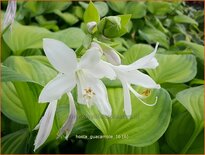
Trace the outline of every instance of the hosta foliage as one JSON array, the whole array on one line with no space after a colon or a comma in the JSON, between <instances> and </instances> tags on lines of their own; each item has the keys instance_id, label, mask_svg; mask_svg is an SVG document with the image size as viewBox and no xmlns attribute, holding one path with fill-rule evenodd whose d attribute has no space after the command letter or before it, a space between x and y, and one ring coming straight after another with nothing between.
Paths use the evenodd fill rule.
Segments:
<instances>
[{"instance_id":1,"label":"hosta foliage","mask_svg":"<svg viewBox=\"0 0 205 155\"><path fill-rule=\"evenodd\" d=\"M57 72L50 64L44 54L42 47L43 38L53 38L62 41L70 47L77 51L79 57L83 53L78 53L83 48L89 47L92 37L88 33L85 22L96 21L100 34L96 34L97 39L115 48L121 55L123 64L129 64L150 53L157 42L159 42L159 47L156 55L159 65L156 69L147 69L142 71L150 76L163 87L159 90L152 90L150 95L144 100L149 103L153 103L157 95L159 100L156 105L151 107L145 106L135 97L131 94L132 106L132 115L130 119L126 118L123 109L123 94L121 86L118 81L103 80L107 87L109 99L113 110L112 118L102 116L94 107L90 108L76 103L78 116L77 121L68 140L60 139L56 140L56 135L66 119L69 111L69 101L65 95L59 100L51 134L44 145L36 153L99 153L122 154L193 153L204 153L204 131L204 72L204 47L203 43L204 19L203 10L198 10L188 6L185 2L156 2L152 1L136 2L115 1L90 3L84 2L42 2L38 1L28 2L19 1L17 13L12 29L6 30L2 36L1 48L2 90L2 128L1 153L12 154L33 153L33 145L36 134L33 130L44 113L47 103L38 104L38 96L42 89L52 78L56 76ZM120 26L113 22L106 16L114 16L118 16ZM107 136L112 134L113 139L95 139L96 135ZM7 2L2 2L2 20L6 7ZM75 135L87 135L88 139L79 139ZM142 88L135 88L141 93L146 90ZM77 94L74 89L73 94Z\"/></svg>"}]
</instances>

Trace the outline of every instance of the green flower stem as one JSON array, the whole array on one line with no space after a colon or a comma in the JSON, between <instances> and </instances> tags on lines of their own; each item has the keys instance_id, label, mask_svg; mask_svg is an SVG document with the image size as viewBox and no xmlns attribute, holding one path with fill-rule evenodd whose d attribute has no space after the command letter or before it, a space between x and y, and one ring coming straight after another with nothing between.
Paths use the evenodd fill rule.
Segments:
<instances>
[{"instance_id":1,"label":"green flower stem","mask_svg":"<svg viewBox=\"0 0 205 155\"><path fill-rule=\"evenodd\" d=\"M192 135L187 143L181 151L180 153L183 154L185 154L191 146L195 140L196 138L203 128L203 124L201 125L196 125L196 127Z\"/></svg>"}]
</instances>

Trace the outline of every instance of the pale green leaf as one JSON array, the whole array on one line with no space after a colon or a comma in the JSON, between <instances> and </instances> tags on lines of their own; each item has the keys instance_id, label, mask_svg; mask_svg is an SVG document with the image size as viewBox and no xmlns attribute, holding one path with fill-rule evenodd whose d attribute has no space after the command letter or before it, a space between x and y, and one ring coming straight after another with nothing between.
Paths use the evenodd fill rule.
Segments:
<instances>
[{"instance_id":1,"label":"pale green leaf","mask_svg":"<svg viewBox=\"0 0 205 155\"><path fill-rule=\"evenodd\" d=\"M97 9L91 1L90 2L88 6L85 11L84 16L84 21L85 23L92 22L92 21L99 22L100 18L100 16Z\"/></svg>"},{"instance_id":2,"label":"pale green leaf","mask_svg":"<svg viewBox=\"0 0 205 155\"><path fill-rule=\"evenodd\" d=\"M184 90L180 92L176 95L176 99L187 109L193 118L196 124L203 128L204 120L204 86L202 85L203 86L194 87Z\"/></svg>"},{"instance_id":3,"label":"pale green leaf","mask_svg":"<svg viewBox=\"0 0 205 155\"><path fill-rule=\"evenodd\" d=\"M204 86L202 85L203 86L194 87L184 90L180 92L176 95L176 99L184 106L191 115L194 121L195 125L194 131L189 139L186 144L180 152L181 153L186 153L194 142L204 127Z\"/></svg>"},{"instance_id":4,"label":"pale green leaf","mask_svg":"<svg viewBox=\"0 0 205 155\"><path fill-rule=\"evenodd\" d=\"M86 153L91 154L125 154L155 154L159 153L159 144L157 142L148 146L142 147L138 147L122 144L114 144L107 148L106 143L106 142L110 140L99 139L101 140L90 140L87 145L86 149ZM119 136L121 135L116 135Z\"/></svg>"},{"instance_id":5,"label":"pale green leaf","mask_svg":"<svg viewBox=\"0 0 205 155\"><path fill-rule=\"evenodd\" d=\"M27 153L26 147L28 139L29 133L27 129L23 129L18 131L5 136L1 139L1 153L6 154L22 154Z\"/></svg>"},{"instance_id":6,"label":"pale green leaf","mask_svg":"<svg viewBox=\"0 0 205 155\"><path fill-rule=\"evenodd\" d=\"M202 64L204 63L204 46L194 43L186 41L180 41L175 44L178 46L183 46L191 48L193 51L193 52L196 56L197 57L201 60Z\"/></svg>"},{"instance_id":7,"label":"pale green leaf","mask_svg":"<svg viewBox=\"0 0 205 155\"><path fill-rule=\"evenodd\" d=\"M145 27L143 28L139 30L138 29L141 38L142 38L148 42L150 44L156 44L158 41L160 45L166 48L169 48L169 40L167 36L162 32L161 31L156 29L152 27L153 28L149 27Z\"/></svg>"},{"instance_id":8,"label":"pale green leaf","mask_svg":"<svg viewBox=\"0 0 205 155\"><path fill-rule=\"evenodd\" d=\"M135 19L141 18L145 16L146 14L146 4L145 6L144 2L128 2L128 4L127 4L125 9L125 13L130 14L132 14L132 18Z\"/></svg>"},{"instance_id":9,"label":"pale green leaf","mask_svg":"<svg viewBox=\"0 0 205 155\"><path fill-rule=\"evenodd\" d=\"M156 15L164 15L171 12L172 10L173 12L172 3L166 2L164 2L160 1L162 2L157 2L151 1L153 2L147 2L147 7L150 12Z\"/></svg>"},{"instance_id":10,"label":"pale green leaf","mask_svg":"<svg viewBox=\"0 0 205 155\"><path fill-rule=\"evenodd\" d=\"M9 118L10 119L18 123L23 124L28 124L28 122L24 111L23 108L22 104L20 100L13 84L11 83L13 82L3 82L2 85L2 97L1 95L2 100L1 104L2 108L1 110L3 114Z\"/></svg>"},{"instance_id":11,"label":"pale green leaf","mask_svg":"<svg viewBox=\"0 0 205 155\"><path fill-rule=\"evenodd\" d=\"M171 55L167 55L157 54L156 57L158 61L159 65L156 69L146 69L146 70L151 77L158 83L163 83L167 82L174 83L180 83L187 82L191 80L195 77L197 70L197 66L195 57L192 55L177 55L173 54Z\"/></svg>"},{"instance_id":12,"label":"pale green leaf","mask_svg":"<svg viewBox=\"0 0 205 155\"><path fill-rule=\"evenodd\" d=\"M152 107L149 107L143 104L135 97L131 95L132 105L132 115L130 119L126 118L124 111L123 96L123 92L121 88L108 88L108 95L113 112L112 113L112 117L110 118L101 115L98 110L94 107L90 108L83 106L80 107L83 112L96 126L98 128L102 131L103 135L113 135L113 138L109 139L109 143L106 145L119 144L127 144L139 147L147 146L157 141L163 134L168 126L171 114L171 101L169 96L167 92L162 89L153 91L151 96L146 99L146 103L147 102L151 103L155 101L155 97L158 96L158 101L156 105ZM125 138L118 138L114 135L120 135Z\"/></svg>"},{"instance_id":13,"label":"pale green leaf","mask_svg":"<svg viewBox=\"0 0 205 155\"><path fill-rule=\"evenodd\" d=\"M174 22L179 23L185 23L198 25L198 23L193 19L188 16L184 15L176 15L178 16L174 16Z\"/></svg>"},{"instance_id":14,"label":"pale green leaf","mask_svg":"<svg viewBox=\"0 0 205 155\"><path fill-rule=\"evenodd\" d=\"M119 13L124 13L124 12L126 5L127 2L121 1L108 1L107 3L111 9Z\"/></svg>"}]
</instances>

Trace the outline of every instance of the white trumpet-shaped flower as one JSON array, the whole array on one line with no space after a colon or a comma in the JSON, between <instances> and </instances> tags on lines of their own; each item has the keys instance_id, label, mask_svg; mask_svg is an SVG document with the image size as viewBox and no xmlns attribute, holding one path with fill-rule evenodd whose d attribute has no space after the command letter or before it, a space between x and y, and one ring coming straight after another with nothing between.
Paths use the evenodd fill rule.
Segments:
<instances>
[{"instance_id":1,"label":"white trumpet-shaped flower","mask_svg":"<svg viewBox=\"0 0 205 155\"><path fill-rule=\"evenodd\" d=\"M154 80L152 78L145 74L139 71L138 69L155 68L158 66L158 63L155 57L154 57L156 53L158 45L158 42L153 52L150 54L146 56L141 58L133 63L129 65L118 65L120 66L109 65L115 70L117 77L121 82L122 84L124 95L124 107L125 113L129 119L129 116L130 118L132 112L130 95L130 91L143 103L148 106L152 106L156 104L157 102L157 96L155 102L152 104L148 104L143 101L142 98L146 97L142 95L137 92L132 88L131 84L139 86L146 88L154 88L159 89L160 87L160 85L156 84Z\"/></svg>"},{"instance_id":2,"label":"white trumpet-shaped flower","mask_svg":"<svg viewBox=\"0 0 205 155\"><path fill-rule=\"evenodd\" d=\"M35 150L39 147L44 143L48 136L51 130L53 121L53 116L55 113L56 107L53 102L61 98L62 94L68 93L69 98L70 102L70 114L67 120L64 124L59 133L59 137L66 131L66 138L67 138L72 128L76 118L75 117L76 112L73 100L70 93L73 88L77 85L78 95L78 103L83 104L90 106L93 104L95 104L100 112L104 115L111 116L112 110L108 100L107 92L106 88L100 78L106 77L110 79L116 78L116 75L112 68L105 62L100 59L102 55L101 48L96 43L92 43L91 46L81 58L79 62L74 51L61 42L53 39L43 39L43 48L47 57L49 61L60 73L44 87L39 97L39 102L50 102L50 103L46 112L39 124L40 128L35 142ZM46 126L44 126L45 120L50 124Z\"/></svg>"}]
</instances>

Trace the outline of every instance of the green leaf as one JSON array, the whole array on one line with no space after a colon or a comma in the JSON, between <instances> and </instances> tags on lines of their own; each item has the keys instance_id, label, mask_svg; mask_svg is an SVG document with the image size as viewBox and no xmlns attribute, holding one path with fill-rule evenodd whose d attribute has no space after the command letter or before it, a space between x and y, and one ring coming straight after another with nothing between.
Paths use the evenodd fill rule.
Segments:
<instances>
[{"instance_id":1,"label":"green leaf","mask_svg":"<svg viewBox=\"0 0 205 155\"><path fill-rule=\"evenodd\" d=\"M189 139L190 138L192 133L194 130L194 123L192 118L188 112L186 111L184 112L179 114L173 118L170 124L168 129L167 130L165 136L166 134L166 140L168 144L176 153L180 152L182 148L186 145L186 143Z\"/></svg>"},{"instance_id":2,"label":"green leaf","mask_svg":"<svg viewBox=\"0 0 205 155\"><path fill-rule=\"evenodd\" d=\"M23 75L18 73L12 69L3 65L2 66L2 82L15 81L26 81L33 82L32 80Z\"/></svg>"},{"instance_id":3,"label":"green leaf","mask_svg":"<svg viewBox=\"0 0 205 155\"><path fill-rule=\"evenodd\" d=\"M55 13L56 14L60 17L67 23L70 25L74 25L75 24L79 21L77 17L70 13L65 12L67 13L63 13L59 10L56 10Z\"/></svg>"},{"instance_id":4,"label":"green leaf","mask_svg":"<svg viewBox=\"0 0 205 155\"><path fill-rule=\"evenodd\" d=\"M204 154L204 131L200 132L200 133L196 138L192 145L190 147L188 151L187 150L187 154Z\"/></svg>"},{"instance_id":5,"label":"green leaf","mask_svg":"<svg viewBox=\"0 0 205 155\"><path fill-rule=\"evenodd\" d=\"M144 2L128 2L127 6L126 4L125 13L128 14L132 14L132 18L135 19L141 18L145 16L146 14L146 4L145 6Z\"/></svg>"},{"instance_id":6,"label":"green leaf","mask_svg":"<svg viewBox=\"0 0 205 155\"><path fill-rule=\"evenodd\" d=\"M194 131L193 132L189 140L181 151L181 153L186 153L190 147L193 143L196 138L202 130L204 126L204 86L202 85L203 86L194 87L184 90L180 92L176 95L176 99L184 106L191 115L194 121L195 125Z\"/></svg>"},{"instance_id":7,"label":"green leaf","mask_svg":"<svg viewBox=\"0 0 205 155\"><path fill-rule=\"evenodd\" d=\"M108 153L114 154L118 153L116 154L129 154L127 153L132 154L158 154L159 152L159 145L157 142L153 144L145 147L135 147L127 145L118 144L116 145L112 145L109 150Z\"/></svg>"},{"instance_id":8,"label":"green leaf","mask_svg":"<svg viewBox=\"0 0 205 155\"><path fill-rule=\"evenodd\" d=\"M197 70L197 66L195 58L193 55L178 55L172 54L168 55L160 54L156 54L156 57L158 61L159 65L156 69L146 69L146 70L151 77L158 83L164 83L168 82L173 83L181 83L189 81L195 77ZM150 45L142 44L137 44L133 46L128 50L128 51L124 53L124 58L123 62L126 64L130 64L139 59L142 57L147 55L153 51L153 49Z\"/></svg>"},{"instance_id":9,"label":"green leaf","mask_svg":"<svg viewBox=\"0 0 205 155\"><path fill-rule=\"evenodd\" d=\"M99 22L100 20L100 16L97 9L91 1L90 2L86 10L85 9L84 17L84 21L85 23L92 22L92 21Z\"/></svg>"},{"instance_id":10,"label":"green leaf","mask_svg":"<svg viewBox=\"0 0 205 155\"><path fill-rule=\"evenodd\" d=\"M156 44L156 42L159 42L160 45L166 48L169 48L169 40L167 36L159 30L156 29L152 27L153 28L149 27L146 27L140 30L138 30L140 37L147 41L150 44L154 44L152 43Z\"/></svg>"},{"instance_id":11,"label":"green leaf","mask_svg":"<svg viewBox=\"0 0 205 155\"><path fill-rule=\"evenodd\" d=\"M130 64L138 59L139 59L148 54L152 52L155 49L151 46L146 44L136 44L132 46L128 49L128 51L123 54L124 56L123 63L126 64Z\"/></svg>"},{"instance_id":12,"label":"green leaf","mask_svg":"<svg viewBox=\"0 0 205 155\"><path fill-rule=\"evenodd\" d=\"M46 104L40 104L38 103L38 99L40 92L42 88L42 87L36 84L19 82L15 82L13 83L16 90L18 96L20 100L27 118L28 122L29 130L32 131L39 122L40 117L41 119L42 114L46 107Z\"/></svg>"},{"instance_id":13,"label":"green leaf","mask_svg":"<svg viewBox=\"0 0 205 155\"><path fill-rule=\"evenodd\" d=\"M94 4L98 11L100 15L100 17L103 17L108 13L109 9L106 3L104 2L94 2Z\"/></svg>"},{"instance_id":14,"label":"green leaf","mask_svg":"<svg viewBox=\"0 0 205 155\"><path fill-rule=\"evenodd\" d=\"M15 87L12 83L8 82L4 82L2 85L3 94L2 95L2 111L6 116L15 121L19 123L26 124L27 124L29 120L31 129L37 123L38 119L42 113L42 108L40 107L45 107L45 105L41 105L37 104L39 91L43 88L41 87L33 84L23 83L24 82L33 82L43 86L49 81L56 75L56 71L52 69L52 68L48 66L48 62L45 61L47 60L43 60L44 56L33 56L29 57L13 56L14 57L9 57L4 63L12 72L16 72L10 80L15 81L21 81L23 82L16 85L20 85ZM3 77L6 76L4 71L3 73ZM18 76L16 76L17 73ZM9 80L8 78L7 81Z\"/></svg>"},{"instance_id":15,"label":"green leaf","mask_svg":"<svg viewBox=\"0 0 205 155\"><path fill-rule=\"evenodd\" d=\"M195 55L195 56L199 58L202 64L204 64L204 46L194 43L186 41L180 41L176 43L176 46L183 46L188 47L192 49Z\"/></svg>"},{"instance_id":16,"label":"green leaf","mask_svg":"<svg viewBox=\"0 0 205 155\"><path fill-rule=\"evenodd\" d=\"M4 63L4 65L8 67L14 71L18 74L20 74L25 77L25 82L34 82L38 84L43 86L54 77L57 73L54 69L41 63L42 62L34 59L37 58L42 59L46 57L44 56L31 56L27 57L17 56L11 56L13 57L9 57ZM3 76L5 76L4 74Z\"/></svg>"},{"instance_id":17,"label":"green leaf","mask_svg":"<svg viewBox=\"0 0 205 155\"><path fill-rule=\"evenodd\" d=\"M160 1L161 2L156 2L152 1L154 2L147 2L147 7L150 12L156 15L164 15L171 12L172 10L173 12L172 4L168 2L164 2Z\"/></svg>"},{"instance_id":18,"label":"green leaf","mask_svg":"<svg viewBox=\"0 0 205 155\"><path fill-rule=\"evenodd\" d=\"M122 144L116 144L112 145L106 150L105 151L106 144L106 140L102 139L98 140L90 140L87 145L86 149L86 153L91 154L101 154L99 153L108 154L155 154L159 153L159 144L157 142L151 145L143 147L136 147L128 145ZM108 139L107 141L109 141Z\"/></svg>"},{"instance_id":19,"label":"green leaf","mask_svg":"<svg viewBox=\"0 0 205 155\"><path fill-rule=\"evenodd\" d=\"M64 42L71 48L75 48L79 47L82 43L83 39L85 36L84 32L79 28L70 28L56 32L51 32L44 28L39 27L35 26L28 26L22 25L16 22L14 24L12 28L12 32L10 34L10 31L6 31L3 37L4 40L11 50L13 51L14 55L20 55L24 50L34 48L42 48L43 40L43 38L52 38L57 39Z\"/></svg>"},{"instance_id":20,"label":"green leaf","mask_svg":"<svg viewBox=\"0 0 205 155\"><path fill-rule=\"evenodd\" d=\"M85 33L79 28L72 27L64 30L62 30L57 32L53 34L50 38L53 38L61 41L68 45L71 48L78 48L82 43L85 36Z\"/></svg>"},{"instance_id":21,"label":"green leaf","mask_svg":"<svg viewBox=\"0 0 205 155\"><path fill-rule=\"evenodd\" d=\"M204 89L203 84L202 86L194 87L184 90L180 92L176 95L176 99L187 109L193 118L196 124L203 128L204 120L203 122L204 114Z\"/></svg>"},{"instance_id":22,"label":"green leaf","mask_svg":"<svg viewBox=\"0 0 205 155\"><path fill-rule=\"evenodd\" d=\"M24 4L26 5L23 6L25 10L28 10L31 14L31 16L34 16L39 15L45 13L50 13L55 11L56 10L60 10L60 11L64 10L70 6L71 4L71 2L51 2L53 1L47 2L40 2L30 1Z\"/></svg>"},{"instance_id":23,"label":"green leaf","mask_svg":"<svg viewBox=\"0 0 205 155\"><path fill-rule=\"evenodd\" d=\"M108 1L107 3L111 9L119 13L124 13L124 12L127 2L119 1L114 2L116 1Z\"/></svg>"},{"instance_id":24,"label":"green leaf","mask_svg":"<svg viewBox=\"0 0 205 155\"><path fill-rule=\"evenodd\" d=\"M193 19L188 16L184 15L176 15L178 16L174 16L174 22L179 23L185 23L198 25L198 23Z\"/></svg>"},{"instance_id":25,"label":"green leaf","mask_svg":"<svg viewBox=\"0 0 205 155\"><path fill-rule=\"evenodd\" d=\"M12 32L8 31L5 32L3 36L3 38L6 43L13 52L16 55L20 55L23 50L31 48L38 48L42 47L43 40L42 39L47 37L52 34L51 33L51 32L46 29L40 27L34 26L25 26L15 22L12 27Z\"/></svg>"},{"instance_id":26,"label":"green leaf","mask_svg":"<svg viewBox=\"0 0 205 155\"><path fill-rule=\"evenodd\" d=\"M3 39L3 37L1 37L1 62L2 62L8 57L12 54L11 51L8 46Z\"/></svg>"},{"instance_id":27,"label":"green leaf","mask_svg":"<svg viewBox=\"0 0 205 155\"><path fill-rule=\"evenodd\" d=\"M151 77L158 83L163 83L167 82L174 83L182 83L187 82L194 78L197 72L197 66L195 57L192 55L186 54L188 55L177 55L173 54L171 55L167 55L157 54L156 57L158 61L159 65L156 69L146 69L146 70Z\"/></svg>"},{"instance_id":28,"label":"green leaf","mask_svg":"<svg viewBox=\"0 0 205 155\"><path fill-rule=\"evenodd\" d=\"M2 103L1 101L2 110L1 108L2 113L10 119L18 123L23 124L28 124L28 122L24 111L23 108L22 104L20 100L13 84L11 83L13 82L3 82L2 85Z\"/></svg>"},{"instance_id":29,"label":"green leaf","mask_svg":"<svg viewBox=\"0 0 205 155\"><path fill-rule=\"evenodd\" d=\"M6 154L22 154L27 153L26 147L29 134L28 130L27 129L24 129L20 130L16 132L10 134L3 137L1 141L1 153Z\"/></svg>"},{"instance_id":30,"label":"green leaf","mask_svg":"<svg viewBox=\"0 0 205 155\"><path fill-rule=\"evenodd\" d=\"M82 105L80 107L83 113L94 123L96 127L100 129L104 135L111 135L114 137L109 139L106 148L113 144L126 144L141 147L149 145L157 141L163 134L168 126L171 114L171 101L169 96L167 92L162 89L158 90L154 90L150 96L145 100L148 102L154 102L156 96L158 96L158 101L156 105L151 107L146 106L139 101L135 96L131 95L132 107L132 115L130 119L127 119L123 110L124 105L123 102L123 90L120 88L108 88L108 97L113 110L111 118L106 117L101 115L98 110L94 107L88 108ZM117 135L124 137L124 138L115 137Z\"/></svg>"}]
</instances>

